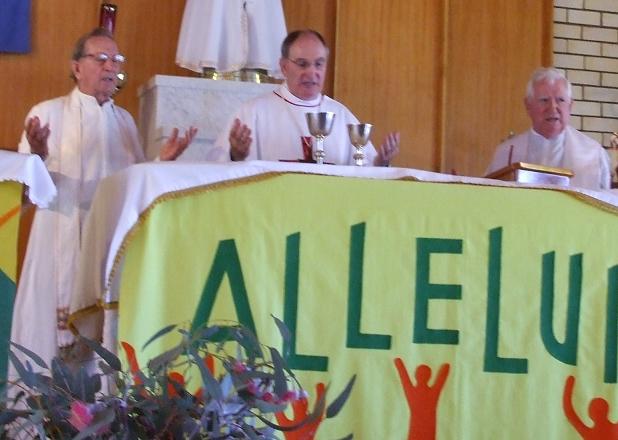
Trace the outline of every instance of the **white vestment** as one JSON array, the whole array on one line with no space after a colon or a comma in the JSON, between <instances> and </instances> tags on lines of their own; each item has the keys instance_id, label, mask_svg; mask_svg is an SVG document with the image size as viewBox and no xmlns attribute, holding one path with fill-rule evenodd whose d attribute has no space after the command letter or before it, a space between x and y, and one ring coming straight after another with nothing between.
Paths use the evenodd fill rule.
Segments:
<instances>
[{"instance_id":1,"label":"white vestment","mask_svg":"<svg viewBox=\"0 0 618 440\"><path fill-rule=\"evenodd\" d=\"M282 78L279 67L280 47L287 33L281 0L187 0L182 21L175 62L182 67L201 73L205 67L214 69L221 72L231 72L245 68L266 70L271 77Z\"/></svg>"},{"instance_id":2,"label":"white vestment","mask_svg":"<svg viewBox=\"0 0 618 440\"><path fill-rule=\"evenodd\" d=\"M42 125L49 124L50 134L48 141L49 153L45 163L57 188L58 197L47 209L38 209L33 222L14 307L11 335L11 340L35 352L49 364L52 358L57 355L58 347L69 345L73 342L72 334L65 327L71 295L74 285L80 249L81 229L99 180L109 175L144 159L134 120L127 111L114 105L111 100L100 106L94 97L81 93L76 87L69 95L43 102L33 107L26 118L38 116ZM30 147L24 132L18 150L23 153L30 153Z\"/></svg>"},{"instance_id":3,"label":"white vestment","mask_svg":"<svg viewBox=\"0 0 618 440\"><path fill-rule=\"evenodd\" d=\"M301 136L310 136L305 114L309 112L335 112L335 117L331 133L324 139L325 162L340 165L354 165L354 149L349 138L347 124L358 123L358 119L342 104L322 94L311 101L302 100L291 93L284 84L274 91L245 102L219 135L207 159L221 161L230 160L229 133L235 117L251 129L252 142L247 160L294 160L303 159ZM377 153L370 141L365 147L365 164L372 164Z\"/></svg>"},{"instance_id":4,"label":"white vestment","mask_svg":"<svg viewBox=\"0 0 618 440\"><path fill-rule=\"evenodd\" d=\"M566 168L572 170L574 175L571 179L571 186L595 190L606 189L610 188L610 181L611 177L609 156L599 143L570 126L565 129L556 139L547 139L531 129L505 141L497 147L494 157L486 172L488 174L509 165L509 157L510 163L524 162L554 167Z\"/></svg>"}]
</instances>

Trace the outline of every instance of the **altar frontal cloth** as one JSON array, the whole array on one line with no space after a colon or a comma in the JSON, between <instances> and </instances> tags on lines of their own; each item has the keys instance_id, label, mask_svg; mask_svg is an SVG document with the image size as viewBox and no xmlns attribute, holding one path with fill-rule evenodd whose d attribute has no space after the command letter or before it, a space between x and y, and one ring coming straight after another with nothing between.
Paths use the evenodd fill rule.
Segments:
<instances>
[{"instance_id":1,"label":"altar frontal cloth","mask_svg":"<svg viewBox=\"0 0 618 440\"><path fill-rule=\"evenodd\" d=\"M613 207L568 191L397 180L381 180L287 173L272 173L163 195L150 206L122 245L124 261L120 291L120 339L139 347L166 324L196 326L237 320L255 330L261 342L283 349L291 366L312 396L318 381L331 387L326 400L330 403L354 374L358 376L349 401L337 417L321 422L317 439L336 439L354 432L354 438L431 439L555 439L602 438L609 420L618 420L618 220ZM140 353L142 363L162 351L169 342L161 339ZM271 314L286 322L293 338L283 345ZM593 411L596 421L589 418L588 405L592 401L609 405L609 415Z\"/></svg>"}]
</instances>

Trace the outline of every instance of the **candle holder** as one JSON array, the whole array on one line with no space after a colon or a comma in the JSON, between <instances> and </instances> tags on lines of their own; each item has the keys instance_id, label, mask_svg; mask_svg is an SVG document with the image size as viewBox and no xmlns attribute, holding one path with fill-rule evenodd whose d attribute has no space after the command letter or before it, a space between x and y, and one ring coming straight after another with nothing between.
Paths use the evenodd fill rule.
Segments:
<instances>
[{"instance_id":1,"label":"candle holder","mask_svg":"<svg viewBox=\"0 0 618 440\"><path fill-rule=\"evenodd\" d=\"M306 117L310 134L316 139L315 159L317 164L324 164L325 153L323 145L324 140L331 132L335 117L335 113L331 112L319 112L315 113L306 113Z\"/></svg>"},{"instance_id":2,"label":"candle holder","mask_svg":"<svg viewBox=\"0 0 618 440\"><path fill-rule=\"evenodd\" d=\"M108 30L113 34L114 33L116 18L117 7L115 4L107 3L102 3L100 9L100 17L99 26Z\"/></svg>"}]
</instances>

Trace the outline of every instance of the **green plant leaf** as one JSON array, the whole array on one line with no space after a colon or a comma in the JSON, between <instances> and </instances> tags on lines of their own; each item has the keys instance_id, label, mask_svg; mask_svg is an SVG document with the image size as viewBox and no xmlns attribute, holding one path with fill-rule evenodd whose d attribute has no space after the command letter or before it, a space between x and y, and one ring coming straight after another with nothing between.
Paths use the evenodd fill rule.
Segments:
<instances>
[{"instance_id":1,"label":"green plant leaf","mask_svg":"<svg viewBox=\"0 0 618 440\"><path fill-rule=\"evenodd\" d=\"M142 350L143 350L151 343L155 340L167 334L173 330L178 326L174 324L165 327L160 330L156 333L142 346Z\"/></svg>"},{"instance_id":2,"label":"green plant leaf","mask_svg":"<svg viewBox=\"0 0 618 440\"><path fill-rule=\"evenodd\" d=\"M84 342L87 346L100 356L112 369L118 372L122 370L122 366L120 361L117 356L116 356L108 350L106 349L99 343L90 339L80 336L79 340Z\"/></svg>"},{"instance_id":3,"label":"green plant leaf","mask_svg":"<svg viewBox=\"0 0 618 440\"><path fill-rule=\"evenodd\" d=\"M264 414L280 412L286 409L287 404L277 404L266 402L257 398L254 403L256 408L260 410L260 412Z\"/></svg>"},{"instance_id":4,"label":"green plant leaf","mask_svg":"<svg viewBox=\"0 0 618 440\"><path fill-rule=\"evenodd\" d=\"M58 358L54 358L51 365L52 379L55 385L59 387L69 393L73 393L77 388L74 383L74 380L72 372L64 362Z\"/></svg>"},{"instance_id":5,"label":"green plant leaf","mask_svg":"<svg viewBox=\"0 0 618 440\"><path fill-rule=\"evenodd\" d=\"M10 344L18 349L25 354L43 369L49 369L48 365L44 362L42 358L30 350L16 343L12 342L10 342Z\"/></svg>"},{"instance_id":6,"label":"green plant leaf","mask_svg":"<svg viewBox=\"0 0 618 440\"><path fill-rule=\"evenodd\" d=\"M31 388L35 388L38 382L36 376L30 367L28 370L15 354L11 351L9 351L9 357L15 368L19 376L26 386Z\"/></svg>"},{"instance_id":7,"label":"green plant leaf","mask_svg":"<svg viewBox=\"0 0 618 440\"><path fill-rule=\"evenodd\" d=\"M244 327L238 327L235 333L236 337L235 338L238 343L244 348L246 352L248 357L253 358L259 357L263 357L263 353L259 342L256 336L248 329Z\"/></svg>"},{"instance_id":8,"label":"green plant leaf","mask_svg":"<svg viewBox=\"0 0 618 440\"><path fill-rule=\"evenodd\" d=\"M309 416L299 423L294 425L284 426L279 425L272 422L267 418L260 414L255 412L250 413L256 417L265 424L270 427L276 430L281 431L287 432L289 431L293 431L297 429L306 423L311 420Z\"/></svg>"},{"instance_id":9,"label":"green plant leaf","mask_svg":"<svg viewBox=\"0 0 618 440\"><path fill-rule=\"evenodd\" d=\"M274 320L278 328L282 338L284 342L289 342L291 339L291 333L289 329L285 323L273 315L271 313L271 316Z\"/></svg>"},{"instance_id":10,"label":"green plant leaf","mask_svg":"<svg viewBox=\"0 0 618 440\"><path fill-rule=\"evenodd\" d=\"M288 391L287 380L284 370L284 361L280 354L275 348L269 347L271 358L273 363L274 371L274 391L276 395L282 398L287 391Z\"/></svg>"},{"instance_id":11,"label":"green plant leaf","mask_svg":"<svg viewBox=\"0 0 618 440\"><path fill-rule=\"evenodd\" d=\"M180 356L185 350L184 344L180 344L169 350L168 350L152 359L147 364L149 369L156 372L169 369L170 364Z\"/></svg>"},{"instance_id":12,"label":"green plant leaf","mask_svg":"<svg viewBox=\"0 0 618 440\"><path fill-rule=\"evenodd\" d=\"M336 416L340 411L343 406L349 397L356 379L356 374L350 380L343 391L341 393L328 407L326 411L326 418L332 418Z\"/></svg>"},{"instance_id":13,"label":"green plant leaf","mask_svg":"<svg viewBox=\"0 0 618 440\"><path fill-rule=\"evenodd\" d=\"M0 410L0 425L6 425L14 421L19 418L27 417L30 415L30 411L25 410L5 409Z\"/></svg>"},{"instance_id":14,"label":"green plant leaf","mask_svg":"<svg viewBox=\"0 0 618 440\"><path fill-rule=\"evenodd\" d=\"M189 352L194 362L198 367L200 372L205 391L214 399L218 401L223 400L223 394L220 385L210 372L201 358L195 349L189 347Z\"/></svg>"}]
</instances>

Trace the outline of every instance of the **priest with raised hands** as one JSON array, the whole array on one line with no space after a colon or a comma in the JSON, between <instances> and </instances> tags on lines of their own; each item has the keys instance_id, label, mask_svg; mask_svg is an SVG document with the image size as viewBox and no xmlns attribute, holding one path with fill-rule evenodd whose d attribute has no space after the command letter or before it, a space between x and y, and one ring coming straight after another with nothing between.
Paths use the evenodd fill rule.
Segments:
<instances>
[{"instance_id":1,"label":"priest with raised hands","mask_svg":"<svg viewBox=\"0 0 618 440\"><path fill-rule=\"evenodd\" d=\"M76 86L68 95L37 104L29 111L19 148L20 153L39 155L44 161L56 186L58 195L48 208L37 211L33 222L14 307L11 335L11 341L19 344L36 353L49 364L55 356L70 352L75 338L66 326L80 252L88 252L80 246L82 227L99 181L117 171L145 160L134 120L126 110L114 104L112 97L117 87L117 76L124 61L112 34L105 28L97 28L77 40L71 60L71 73ZM197 131L191 127L180 137L176 128L160 151L159 160L174 160L187 148Z\"/></svg>"},{"instance_id":2,"label":"priest with raised hands","mask_svg":"<svg viewBox=\"0 0 618 440\"><path fill-rule=\"evenodd\" d=\"M541 68L534 71L526 87L525 107L533 126L527 131L507 140L498 146L486 175L518 162L523 162L557 168L566 168L573 172L570 186L595 190L609 189L611 176L609 156L598 142L575 129L570 124L570 116L573 103L572 96L572 86L565 76L555 68Z\"/></svg>"},{"instance_id":3,"label":"priest with raised hands","mask_svg":"<svg viewBox=\"0 0 618 440\"><path fill-rule=\"evenodd\" d=\"M349 138L347 124L355 124L359 121L344 105L322 94L329 52L322 36L315 30L299 30L289 33L282 43L280 65L285 82L274 91L245 102L218 137L208 159L221 161L264 160L296 160L304 158L303 143L310 135L305 114L309 112L335 112L333 128L324 141L325 162L341 165L354 165L354 149ZM392 159L399 153L400 133L389 133L377 151L370 142L365 148L366 165L389 166Z\"/></svg>"}]
</instances>

